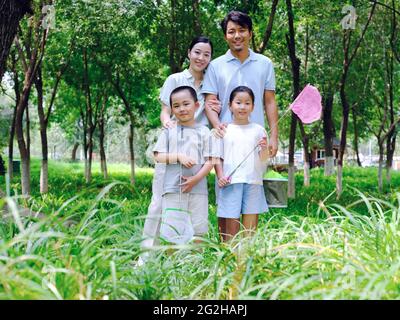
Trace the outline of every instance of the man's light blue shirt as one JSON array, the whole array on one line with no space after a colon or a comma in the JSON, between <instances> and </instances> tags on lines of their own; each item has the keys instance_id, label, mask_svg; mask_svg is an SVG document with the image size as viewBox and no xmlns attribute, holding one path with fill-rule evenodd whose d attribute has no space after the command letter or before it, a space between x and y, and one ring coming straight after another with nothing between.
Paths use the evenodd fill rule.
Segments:
<instances>
[{"instance_id":1,"label":"man's light blue shirt","mask_svg":"<svg viewBox=\"0 0 400 320\"><path fill-rule=\"evenodd\" d=\"M269 58L263 55L255 53L249 48L249 56L242 64L238 58L233 56L229 49L226 54L219 57L212 61L208 67L205 76L201 93L216 94L221 102L222 106L221 112L219 118L222 123L232 123L232 115L229 109L229 97L234 88L241 86L247 86L253 90L255 97L255 101L254 110L251 114L250 121L265 127L264 104L264 90L270 90L275 91L275 76L273 64Z\"/></svg>"}]
</instances>

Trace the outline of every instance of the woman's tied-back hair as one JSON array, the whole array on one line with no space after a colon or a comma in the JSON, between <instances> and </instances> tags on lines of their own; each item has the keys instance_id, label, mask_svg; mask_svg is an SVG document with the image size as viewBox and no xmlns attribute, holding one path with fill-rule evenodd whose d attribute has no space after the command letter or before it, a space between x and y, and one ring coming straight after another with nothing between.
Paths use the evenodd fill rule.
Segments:
<instances>
[{"instance_id":1,"label":"woman's tied-back hair","mask_svg":"<svg viewBox=\"0 0 400 320\"><path fill-rule=\"evenodd\" d=\"M247 14L240 11L235 11L235 10L229 12L222 21L220 25L224 33L224 35L226 35L227 27L229 21L231 21L249 30L249 32L252 32L252 21L250 17Z\"/></svg>"}]
</instances>

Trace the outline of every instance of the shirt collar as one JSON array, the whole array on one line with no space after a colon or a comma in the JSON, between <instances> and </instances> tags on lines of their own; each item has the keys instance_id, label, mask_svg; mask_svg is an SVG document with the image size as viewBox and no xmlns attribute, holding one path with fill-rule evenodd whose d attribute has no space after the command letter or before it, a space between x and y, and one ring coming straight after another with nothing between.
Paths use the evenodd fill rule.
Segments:
<instances>
[{"instance_id":1,"label":"shirt collar","mask_svg":"<svg viewBox=\"0 0 400 320\"><path fill-rule=\"evenodd\" d=\"M237 60L239 61L232 53L230 49L228 49L225 55L226 57L226 61L228 62L233 60ZM252 51L249 47L249 56L244 62L244 63L249 60L252 61L256 61L257 59L257 57L253 50Z\"/></svg>"},{"instance_id":2,"label":"shirt collar","mask_svg":"<svg viewBox=\"0 0 400 320\"><path fill-rule=\"evenodd\" d=\"M192 74L190 73L189 69L185 69L183 72L184 75L187 79L192 80L190 79L194 78Z\"/></svg>"},{"instance_id":3,"label":"shirt collar","mask_svg":"<svg viewBox=\"0 0 400 320\"><path fill-rule=\"evenodd\" d=\"M183 74L186 78L186 79L190 81L190 84L191 82L194 87L195 81L195 80L194 76L190 73L189 69L185 69L184 71L183 69ZM200 84L200 88L202 87L203 83L204 80L202 80Z\"/></svg>"}]
</instances>

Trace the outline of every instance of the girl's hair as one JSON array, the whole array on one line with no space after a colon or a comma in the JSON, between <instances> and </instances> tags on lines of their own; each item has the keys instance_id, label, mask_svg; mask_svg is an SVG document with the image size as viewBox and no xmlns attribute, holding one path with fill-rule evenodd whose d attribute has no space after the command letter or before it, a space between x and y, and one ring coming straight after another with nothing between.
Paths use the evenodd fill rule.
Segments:
<instances>
[{"instance_id":1,"label":"girl's hair","mask_svg":"<svg viewBox=\"0 0 400 320\"><path fill-rule=\"evenodd\" d=\"M252 100L253 105L255 100L253 91L248 87L246 86L238 86L232 91L230 95L229 102L231 104L236 95L241 92L245 92L249 94Z\"/></svg>"},{"instance_id":2,"label":"girl's hair","mask_svg":"<svg viewBox=\"0 0 400 320\"><path fill-rule=\"evenodd\" d=\"M213 52L213 45L211 41L208 37L204 36L198 36L194 38L193 38L192 42L191 42L189 47L189 51L191 51L194 46L198 43L208 43L210 45L211 49L211 55Z\"/></svg>"}]
</instances>

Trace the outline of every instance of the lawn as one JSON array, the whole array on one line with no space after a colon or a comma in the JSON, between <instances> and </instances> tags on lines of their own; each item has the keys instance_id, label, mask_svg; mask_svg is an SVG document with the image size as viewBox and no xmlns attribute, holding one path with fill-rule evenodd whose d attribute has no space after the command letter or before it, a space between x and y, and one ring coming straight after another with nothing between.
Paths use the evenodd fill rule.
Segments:
<instances>
[{"instance_id":1,"label":"lawn","mask_svg":"<svg viewBox=\"0 0 400 320\"><path fill-rule=\"evenodd\" d=\"M210 230L202 245L187 245L171 250L171 246L165 245L155 248L152 253L152 259L143 267L135 267L134 263L140 252L141 233L151 194L152 169L138 169L135 188L129 185L129 165L109 165L110 177L106 182L100 174L98 165L94 166L93 183L85 185L82 164L50 162L50 193L42 197L39 193L39 161L32 161L32 198L27 201L19 197L18 201L30 206L35 211L43 214L45 218L21 217L14 211L14 219L0 220L0 299L398 299L400 295L400 195L400 173L393 173L392 186L385 186L385 194L379 194L377 190L377 169L344 168L344 193L338 201L334 195L335 177L324 177L322 170L312 169L311 187L303 188L301 172L296 179L296 199L290 201L287 209L273 209L261 217L258 232L254 237L244 238L240 235L231 244L221 244L218 238L214 205L213 176L209 175L210 203ZM13 193L18 195L19 185L17 177L12 184ZM4 180L1 176L0 183L4 187Z\"/></svg>"}]
</instances>

